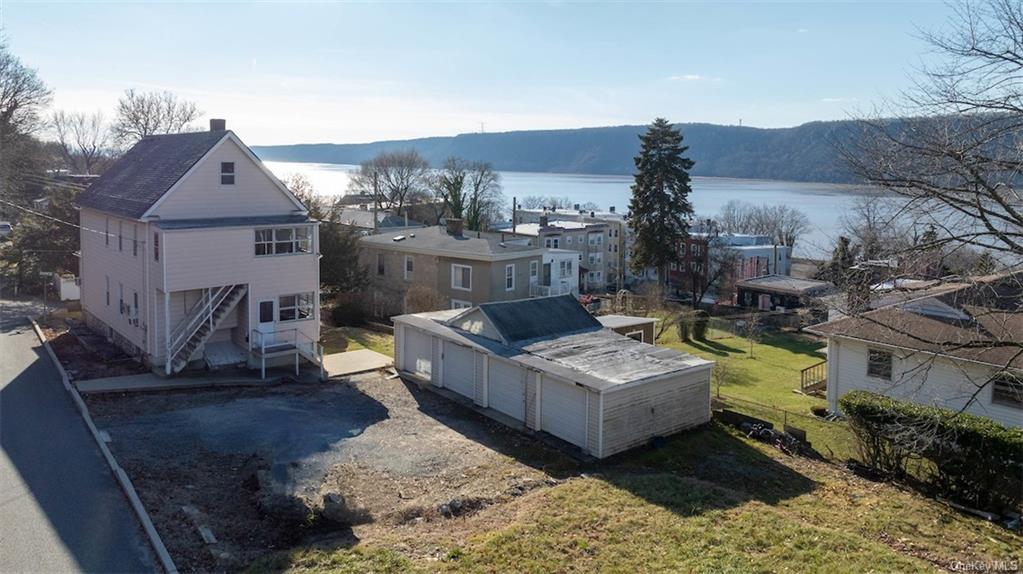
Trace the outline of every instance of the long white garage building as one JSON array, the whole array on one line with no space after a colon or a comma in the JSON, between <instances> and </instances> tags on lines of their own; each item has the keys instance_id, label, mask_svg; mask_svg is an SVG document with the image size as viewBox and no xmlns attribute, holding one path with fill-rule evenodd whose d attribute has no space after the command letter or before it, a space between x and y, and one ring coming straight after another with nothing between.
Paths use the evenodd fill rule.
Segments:
<instances>
[{"instance_id":1,"label":"long white garage building","mask_svg":"<svg viewBox=\"0 0 1023 574\"><path fill-rule=\"evenodd\" d=\"M504 414L535 430L547 432L600 459L648 442L652 437L665 436L710 420L710 375L714 363L691 355L637 341L604 327L573 298L569 295L484 304L473 308L395 316L395 365L404 376L458 393L478 405Z\"/></svg>"}]
</instances>

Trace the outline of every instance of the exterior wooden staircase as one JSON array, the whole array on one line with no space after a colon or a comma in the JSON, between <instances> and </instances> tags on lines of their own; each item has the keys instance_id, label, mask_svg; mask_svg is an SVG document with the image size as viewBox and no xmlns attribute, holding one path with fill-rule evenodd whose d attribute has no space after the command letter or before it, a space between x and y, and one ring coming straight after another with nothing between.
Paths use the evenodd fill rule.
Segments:
<instances>
[{"instance_id":1,"label":"exterior wooden staircase","mask_svg":"<svg viewBox=\"0 0 1023 574\"><path fill-rule=\"evenodd\" d=\"M230 285L208 290L206 296L197 303L174 329L170 336L165 370L168 375L182 371L190 362L195 351L207 341L220 325L224 319L237 305L247 292L247 285Z\"/></svg>"},{"instance_id":2,"label":"exterior wooden staircase","mask_svg":"<svg viewBox=\"0 0 1023 574\"><path fill-rule=\"evenodd\" d=\"M800 370L800 391L806 394L823 394L826 389L827 383L827 361L825 360Z\"/></svg>"}]
</instances>

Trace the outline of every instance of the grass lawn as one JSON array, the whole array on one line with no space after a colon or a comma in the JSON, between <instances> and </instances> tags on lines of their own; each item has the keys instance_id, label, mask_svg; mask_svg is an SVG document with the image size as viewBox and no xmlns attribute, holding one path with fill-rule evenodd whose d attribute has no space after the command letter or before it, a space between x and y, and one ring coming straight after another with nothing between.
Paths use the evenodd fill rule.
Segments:
<instances>
[{"instance_id":1,"label":"grass lawn","mask_svg":"<svg viewBox=\"0 0 1023 574\"><path fill-rule=\"evenodd\" d=\"M324 347L324 354L330 354L366 348L393 357L394 347L393 335L370 330L358 327L335 327L324 323L321 327L321 342Z\"/></svg>"},{"instance_id":2,"label":"grass lawn","mask_svg":"<svg viewBox=\"0 0 1023 574\"><path fill-rule=\"evenodd\" d=\"M795 334L780 334L764 335L761 341L753 345L752 355L748 339L713 329L709 330L707 340L682 342L673 329L668 329L656 343L715 361L726 368L728 372L727 380L722 383L721 394L773 406L795 412L809 414L812 406L826 406L826 400L793 392L800 384L800 370L821 361L824 357L814 352L824 344L807 336Z\"/></svg>"},{"instance_id":3,"label":"grass lawn","mask_svg":"<svg viewBox=\"0 0 1023 574\"><path fill-rule=\"evenodd\" d=\"M769 447L753 442L714 422L705 427L676 435L658 450L643 450L613 458L561 483L496 503L466 517L395 525L372 524L354 527L355 544L300 549L271 556L253 566L253 571L330 572L592 572L675 571L698 572L925 572L950 568L954 561L1023 559L1023 537L891 485L867 482L833 465L784 455Z\"/></svg>"}]
</instances>

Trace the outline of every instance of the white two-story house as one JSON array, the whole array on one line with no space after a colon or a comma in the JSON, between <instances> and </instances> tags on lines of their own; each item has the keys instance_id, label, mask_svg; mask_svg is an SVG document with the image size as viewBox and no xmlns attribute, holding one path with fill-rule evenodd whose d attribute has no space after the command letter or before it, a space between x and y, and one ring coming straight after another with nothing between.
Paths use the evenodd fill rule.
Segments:
<instances>
[{"instance_id":1,"label":"white two-story house","mask_svg":"<svg viewBox=\"0 0 1023 574\"><path fill-rule=\"evenodd\" d=\"M86 324L155 369L170 374L198 364L217 367L244 363L256 369L282 363L297 367L301 359L319 363L319 275L318 222L311 220L305 207L220 120L210 120L211 131L150 136L142 139L79 196L81 231L81 302Z\"/></svg>"}]
</instances>

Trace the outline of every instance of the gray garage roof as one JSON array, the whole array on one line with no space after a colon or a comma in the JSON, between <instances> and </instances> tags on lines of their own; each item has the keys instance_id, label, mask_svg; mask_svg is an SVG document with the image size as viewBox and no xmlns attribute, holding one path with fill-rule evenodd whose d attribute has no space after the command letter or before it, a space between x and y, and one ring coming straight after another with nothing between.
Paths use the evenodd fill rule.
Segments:
<instances>
[{"instance_id":1,"label":"gray garage roof","mask_svg":"<svg viewBox=\"0 0 1023 574\"><path fill-rule=\"evenodd\" d=\"M596 330L602 327L601 323L591 314L570 294L561 296L537 298L503 302L495 302L482 304L477 307L491 322L507 343L520 342L588 330Z\"/></svg>"},{"instance_id":2,"label":"gray garage roof","mask_svg":"<svg viewBox=\"0 0 1023 574\"><path fill-rule=\"evenodd\" d=\"M549 373L599 392L625 384L663 377L697 368L706 368L714 363L698 357L667 348L654 346L631 339L607 329L592 330L534 341L523 346L506 344L449 326L446 322L460 313L449 311L442 311L394 317L395 323L404 323L447 340L507 359L529 368Z\"/></svg>"},{"instance_id":3,"label":"gray garage roof","mask_svg":"<svg viewBox=\"0 0 1023 574\"><path fill-rule=\"evenodd\" d=\"M602 315L596 318L603 326L611 329L637 326L651 324L655 324L658 319L651 317L645 317L631 316L610 314L608 315Z\"/></svg>"},{"instance_id":4,"label":"gray garage roof","mask_svg":"<svg viewBox=\"0 0 1023 574\"><path fill-rule=\"evenodd\" d=\"M129 151L111 166L89 187L78 196L78 205L132 218L139 218L168 191L202 157L230 132L226 131L205 131L199 132L147 136L134 145Z\"/></svg>"}]
</instances>

